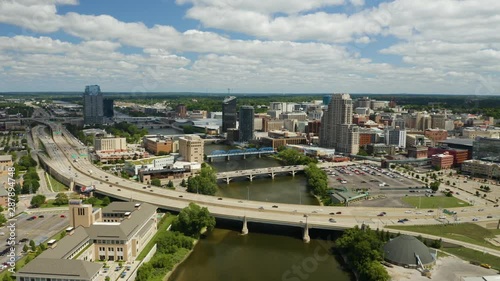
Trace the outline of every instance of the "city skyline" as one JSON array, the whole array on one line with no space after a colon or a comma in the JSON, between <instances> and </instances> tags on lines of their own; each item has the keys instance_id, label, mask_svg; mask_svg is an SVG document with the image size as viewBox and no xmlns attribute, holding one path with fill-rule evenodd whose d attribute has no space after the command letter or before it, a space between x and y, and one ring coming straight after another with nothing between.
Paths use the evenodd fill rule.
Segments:
<instances>
[{"instance_id":1,"label":"city skyline","mask_svg":"<svg viewBox=\"0 0 500 281\"><path fill-rule=\"evenodd\" d=\"M500 55L497 30L500 5L497 1L418 1L400 0L390 1L336 0L255 2L222 0L218 1L196 0L159 1L147 4L131 1L109 1L105 2L66 0L45 0L37 1L18 0L0 2L0 70L1 92L52 91L79 91L83 85L98 84L109 92L182 92L221 93L230 87L231 93L326 93L337 92L360 93L426 93L494 95L499 93L500 83L498 79Z\"/></svg>"}]
</instances>

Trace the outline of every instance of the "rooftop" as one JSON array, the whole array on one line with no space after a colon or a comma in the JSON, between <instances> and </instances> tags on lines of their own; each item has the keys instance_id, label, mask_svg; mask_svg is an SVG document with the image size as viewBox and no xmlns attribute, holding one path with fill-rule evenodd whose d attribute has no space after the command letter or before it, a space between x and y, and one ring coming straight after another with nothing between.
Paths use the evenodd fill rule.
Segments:
<instances>
[{"instance_id":1,"label":"rooftop","mask_svg":"<svg viewBox=\"0 0 500 281\"><path fill-rule=\"evenodd\" d=\"M449 139L441 141L438 143L447 144L452 144L459 145L468 146L472 147L473 145L473 139L460 139L457 138L453 139Z\"/></svg>"},{"instance_id":2,"label":"rooftop","mask_svg":"<svg viewBox=\"0 0 500 281\"><path fill-rule=\"evenodd\" d=\"M6 155L0 155L0 161L12 161L12 155L8 154Z\"/></svg>"},{"instance_id":3,"label":"rooftop","mask_svg":"<svg viewBox=\"0 0 500 281\"><path fill-rule=\"evenodd\" d=\"M32 278L50 278L57 279L63 277L67 278L69 275L75 279L90 279L97 274L103 265L100 263L96 263L74 259L60 259L44 258L40 256L39 257L31 261L19 270L18 274L26 277L28 276Z\"/></svg>"}]
</instances>

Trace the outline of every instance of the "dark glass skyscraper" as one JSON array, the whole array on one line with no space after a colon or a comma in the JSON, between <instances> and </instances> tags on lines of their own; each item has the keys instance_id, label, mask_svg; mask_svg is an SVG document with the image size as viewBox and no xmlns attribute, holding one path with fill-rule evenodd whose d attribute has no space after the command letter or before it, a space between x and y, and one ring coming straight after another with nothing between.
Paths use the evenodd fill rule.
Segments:
<instances>
[{"instance_id":1,"label":"dark glass skyscraper","mask_svg":"<svg viewBox=\"0 0 500 281\"><path fill-rule=\"evenodd\" d=\"M231 96L224 98L222 110L223 114L222 121L222 132L225 133L230 128L236 128L237 119L236 102L236 97L232 96Z\"/></svg>"},{"instance_id":2,"label":"dark glass skyscraper","mask_svg":"<svg viewBox=\"0 0 500 281\"><path fill-rule=\"evenodd\" d=\"M496 162L500 162L500 139L490 138L479 137L474 140L473 145L473 153L472 155L473 159L479 160Z\"/></svg>"},{"instance_id":3,"label":"dark glass skyscraper","mask_svg":"<svg viewBox=\"0 0 500 281\"><path fill-rule=\"evenodd\" d=\"M242 142L247 142L253 139L254 127L254 108L251 106L246 105L240 107L239 116L239 141Z\"/></svg>"},{"instance_id":4,"label":"dark glass skyscraper","mask_svg":"<svg viewBox=\"0 0 500 281\"><path fill-rule=\"evenodd\" d=\"M114 100L112 99L104 99L103 102L103 111L104 117L112 118L114 115Z\"/></svg>"},{"instance_id":5,"label":"dark glass skyscraper","mask_svg":"<svg viewBox=\"0 0 500 281\"><path fill-rule=\"evenodd\" d=\"M100 89L99 85L90 85L85 87L85 91L83 95L84 103L84 124L103 124L104 115L103 104L103 96Z\"/></svg>"}]
</instances>

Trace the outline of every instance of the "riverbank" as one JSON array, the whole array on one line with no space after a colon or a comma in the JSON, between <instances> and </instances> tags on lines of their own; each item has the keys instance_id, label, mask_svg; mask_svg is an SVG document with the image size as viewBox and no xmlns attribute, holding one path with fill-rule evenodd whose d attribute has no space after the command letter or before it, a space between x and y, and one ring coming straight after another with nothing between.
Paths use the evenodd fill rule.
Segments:
<instances>
[{"instance_id":1,"label":"riverbank","mask_svg":"<svg viewBox=\"0 0 500 281\"><path fill-rule=\"evenodd\" d=\"M196 239L193 244L193 248L178 262L175 264L171 270L167 272L163 279L163 281L169 281L169 280L171 276L181 264L183 264L190 256L194 251L195 248L199 241L199 239Z\"/></svg>"}]
</instances>

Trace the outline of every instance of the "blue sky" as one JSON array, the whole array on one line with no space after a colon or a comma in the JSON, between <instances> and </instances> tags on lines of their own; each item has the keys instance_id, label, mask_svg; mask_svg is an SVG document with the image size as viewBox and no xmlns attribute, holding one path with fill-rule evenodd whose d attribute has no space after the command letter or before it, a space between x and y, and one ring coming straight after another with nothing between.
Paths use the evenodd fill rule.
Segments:
<instances>
[{"instance_id":1,"label":"blue sky","mask_svg":"<svg viewBox=\"0 0 500 281\"><path fill-rule=\"evenodd\" d=\"M500 51L499 19L500 1L492 0L389 0L280 0L266 1L244 0L157 0L138 1L126 0L88 1L66 0L10 0L0 2L0 92L15 91L80 91L88 84L100 84L103 91L148 92L164 92L186 91L223 93L229 88L242 93L294 92L301 93L347 92L354 93L440 93L481 95L499 93Z\"/></svg>"}]
</instances>

